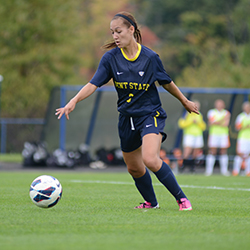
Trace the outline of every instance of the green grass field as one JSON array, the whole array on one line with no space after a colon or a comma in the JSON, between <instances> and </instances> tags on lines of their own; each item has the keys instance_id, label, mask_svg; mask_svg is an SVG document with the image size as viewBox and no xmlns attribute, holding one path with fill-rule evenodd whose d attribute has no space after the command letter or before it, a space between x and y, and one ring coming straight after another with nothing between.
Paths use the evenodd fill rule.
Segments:
<instances>
[{"instance_id":1,"label":"green grass field","mask_svg":"<svg viewBox=\"0 0 250 250\"><path fill-rule=\"evenodd\" d=\"M22 154L18 154L16 153L14 154L0 154L0 162L6 162L21 163L23 159L23 158Z\"/></svg>"},{"instance_id":2,"label":"green grass field","mask_svg":"<svg viewBox=\"0 0 250 250\"><path fill-rule=\"evenodd\" d=\"M0 186L1 190L0 201L0 250L15 249L21 250L38 249L94 249L98 250L107 249L156 249L200 249L204 250L219 249L249 249L250 245L250 191L249 178L243 177L227 177L217 176L207 177L200 175L181 175L177 176L178 181L193 204L193 211L178 211L178 207L174 199L162 185L152 175L156 193L161 208L153 210L136 210L132 208L143 201L137 192L130 177L127 173L90 173L67 171L47 171L19 172L0 172ZM29 187L34 178L43 174L50 174L59 179L63 187L63 193L61 201L53 208L45 209L39 208L32 203L29 196Z\"/></svg>"}]
</instances>

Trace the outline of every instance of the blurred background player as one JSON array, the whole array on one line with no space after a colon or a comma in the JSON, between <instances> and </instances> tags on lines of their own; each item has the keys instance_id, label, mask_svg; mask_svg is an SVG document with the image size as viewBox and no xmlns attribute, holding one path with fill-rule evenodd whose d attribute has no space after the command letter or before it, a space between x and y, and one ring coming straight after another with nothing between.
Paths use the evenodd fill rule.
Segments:
<instances>
[{"instance_id":1,"label":"blurred background player","mask_svg":"<svg viewBox=\"0 0 250 250\"><path fill-rule=\"evenodd\" d=\"M162 160L169 165L175 175L179 174L178 173L178 170L179 166L178 161L175 155L173 153L173 157L171 157L171 161L167 155L167 151L163 148L161 148L160 153L159 155ZM182 153L180 153L180 158L182 162ZM174 150L173 151L174 153ZM182 166L182 163L181 164Z\"/></svg>"},{"instance_id":2,"label":"blurred background player","mask_svg":"<svg viewBox=\"0 0 250 250\"><path fill-rule=\"evenodd\" d=\"M242 108L243 112L238 115L235 122L235 127L237 131L239 131L237 140L236 153L237 154L234 159L233 171L233 175L236 176L238 175L241 169L242 163L244 160L245 162L245 174L246 176L250 176L250 102L244 102L242 106Z\"/></svg>"},{"instance_id":3,"label":"blurred background player","mask_svg":"<svg viewBox=\"0 0 250 250\"><path fill-rule=\"evenodd\" d=\"M214 104L214 109L209 110L207 115L209 127L208 146L209 150L208 154L206 158L206 168L205 175L209 176L212 175L214 166L216 161L217 149L218 149L220 154L219 157L219 161L221 174L225 176L229 176L230 174L228 170L228 160L227 149L230 145L229 136L229 130L228 128L230 120L230 116L231 116L230 112L225 109L225 104L223 100L217 99Z\"/></svg>"},{"instance_id":4,"label":"blurred background player","mask_svg":"<svg viewBox=\"0 0 250 250\"><path fill-rule=\"evenodd\" d=\"M203 132L206 128L206 123L204 122L202 114L198 115L194 113L190 113L186 112L185 117L179 119L178 124L181 129L183 129L183 164L180 168L181 171L183 171L185 167L189 167L191 172L195 172L195 159L199 156L202 149L204 147ZM200 108L200 102L196 100L194 102L197 106L199 110Z\"/></svg>"}]
</instances>

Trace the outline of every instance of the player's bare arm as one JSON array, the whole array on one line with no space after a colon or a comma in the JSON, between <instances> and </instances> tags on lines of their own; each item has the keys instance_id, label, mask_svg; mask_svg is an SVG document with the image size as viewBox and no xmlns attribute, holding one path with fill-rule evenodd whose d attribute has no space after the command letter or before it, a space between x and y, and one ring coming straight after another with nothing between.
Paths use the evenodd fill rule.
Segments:
<instances>
[{"instance_id":1,"label":"player's bare arm","mask_svg":"<svg viewBox=\"0 0 250 250\"><path fill-rule=\"evenodd\" d=\"M74 109L77 103L85 99L89 96L94 93L97 88L96 86L90 83L87 83L73 98L69 101L65 107L56 109L56 111L55 115L58 115L58 119L60 119L61 118L64 113L66 117L69 121L69 113L71 113Z\"/></svg>"},{"instance_id":2,"label":"player's bare arm","mask_svg":"<svg viewBox=\"0 0 250 250\"><path fill-rule=\"evenodd\" d=\"M193 112L197 114L199 114L198 108L196 104L194 102L190 101L186 98L175 84L173 81L171 83L162 85L165 90L166 90L172 95L178 99L189 113Z\"/></svg>"},{"instance_id":3,"label":"player's bare arm","mask_svg":"<svg viewBox=\"0 0 250 250\"><path fill-rule=\"evenodd\" d=\"M231 114L228 112L224 120L224 122L222 126L227 127L229 126Z\"/></svg>"},{"instance_id":4,"label":"player's bare arm","mask_svg":"<svg viewBox=\"0 0 250 250\"><path fill-rule=\"evenodd\" d=\"M228 112L225 117L222 117L222 118L215 121L211 120L213 121L210 121L210 124L213 125L218 125L222 127L228 127L228 126L230 122L230 118L231 116L229 112Z\"/></svg>"}]
</instances>

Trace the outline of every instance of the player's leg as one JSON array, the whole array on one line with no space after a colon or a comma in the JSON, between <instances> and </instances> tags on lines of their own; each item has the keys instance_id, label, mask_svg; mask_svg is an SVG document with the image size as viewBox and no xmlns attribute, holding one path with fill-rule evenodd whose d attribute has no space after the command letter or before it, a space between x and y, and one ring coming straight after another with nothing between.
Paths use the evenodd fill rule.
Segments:
<instances>
[{"instance_id":1,"label":"player's leg","mask_svg":"<svg viewBox=\"0 0 250 250\"><path fill-rule=\"evenodd\" d=\"M199 165L198 161L202 159L200 158L203 154L203 150L202 150L204 146L204 144L203 135L199 135L201 136L195 136L195 138L193 146L193 153L192 155L194 160L193 161L193 172L195 172L195 169L196 165Z\"/></svg>"},{"instance_id":2,"label":"player's leg","mask_svg":"<svg viewBox=\"0 0 250 250\"><path fill-rule=\"evenodd\" d=\"M241 166L243 161L243 157L242 155L238 153L234 158L233 166L233 170L232 175L234 176L238 176L240 172Z\"/></svg>"},{"instance_id":3,"label":"player's leg","mask_svg":"<svg viewBox=\"0 0 250 250\"><path fill-rule=\"evenodd\" d=\"M157 134L151 133L144 136L143 136L141 149L142 151L142 159L144 163L152 172L156 172L161 169L162 161L159 156L162 138L162 136L161 134Z\"/></svg>"},{"instance_id":4,"label":"player's leg","mask_svg":"<svg viewBox=\"0 0 250 250\"><path fill-rule=\"evenodd\" d=\"M228 164L229 160L227 152L227 149L230 145L229 136L225 135L226 136L221 136L220 145L220 155L219 159L221 174L225 176L229 176L230 174L230 172L228 170Z\"/></svg>"},{"instance_id":5,"label":"player's leg","mask_svg":"<svg viewBox=\"0 0 250 250\"><path fill-rule=\"evenodd\" d=\"M143 162L141 152L141 147L139 147L139 148L131 152L123 152L123 154L124 160L127 166L128 171L134 179L136 187L146 202L140 206L135 208L147 208L154 207L158 206L158 204L154 191L152 184L152 180L149 172L146 168Z\"/></svg>"},{"instance_id":6,"label":"player's leg","mask_svg":"<svg viewBox=\"0 0 250 250\"><path fill-rule=\"evenodd\" d=\"M249 154L245 161L246 164L245 173L246 176L250 177L250 156Z\"/></svg>"},{"instance_id":7,"label":"player's leg","mask_svg":"<svg viewBox=\"0 0 250 250\"><path fill-rule=\"evenodd\" d=\"M250 171L250 163L249 159L250 159L249 155L250 151L250 140L248 139L243 138L239 138L237 139L236 150L237 154L234 158L233 169L233 173L232 171L233 176L235 176L239 175L241 169L242 163L245 159L245 174L248 175L249 175Z\"/></svg>"},{"instance_id":8,"label":"player's leg","mask_svg":"<svg viewBox=\"0 0 250 250\"><path fill-rule=\"evenodd\" d=\"M209 150L206 159L206 166L205 175L208 176L212 175L216 158L217 149L218 141L218 137L215 135L209 135L208 142L208 146Z\"/></svg>"},{"instance_id":9,"label":"player's leg","mask_svg":"<svg viewBox=\"0 0 250 250\"><path fill-rule=\"evenodd\" d=\"M192 209L191 205L186 196L180 187L170 167L164 162L160 159L159 155L162 138L161 134L150 133L143 136L142 145L142 156L144 164L155 174L158 179L169 191L175 198L180 206L180 210L190 210Z\"/></svg>"},{"instance_id":10,"label":"player's leg","mask_svg":"<svg viewBox=\"0 0 250 250\"><path fill-rule=\"evenodd\" d=\"M141 149L141 137L138 126L137 119L131 118L133 117L124 116L120 113L118 126L119 130L119 135L121 144L121 148L123 152L123 157L125 162L127 166L128 171L134 179L136 187L145 200L155 206L157 205L156 197L153 189L151 177L142 160Z\"/></svg>"},{"instance_id":11,"label":"player's leg","mask_svg":"<svg viewBox=\"0 0 250 250\"><path fill-rule=\"evenodd\" d=\"M189 147L184 147L183 154L183 166L179 169L182 171L187 167L189 167L191 171L192 167L193 169L194 160L192 156L193 148L188 146Z\"/></svg>"},{"instance_id":12,"label":"player's leg","mask_svg":"<svg viewBox=\"0 0 250 250\"><path fill-rule=\"evenodd\" d=\"M243 157L244 155L242 149L244 149L243 145L243 141L239 139L237 140L236 149L236 153L237 153L235 157L234 156L233 169L233 173L232 171L233 176L238 176L240 172L241 166L243 161Z\"/></svg>"},{"instance_id":13,"label":"player's leg","mask_svg":"<svg viewBox=\"0 0 250 250\"><path fill-rule=\"evenodd\" d=\"M246 139L246 141L244 147L245 151L244 151L246 156L245 163L245 175L249 177L250 177L250 139Z\"/></svg>"},{"instance_id":14,"label":"player's leg","mask_svg":"<svg viewBox=\"0 0 250 250\"><path fill-rule=\"evenodd\" d=\"M208 176L212 175L213 171L216 158L216 156L217 148L209 148L209 152L206 158L206 166L205 175Z\"/></svg>"},{"instance_id":15,"label":"player's leg","mask_svg":"<svg viewBox=\"0 0 250 250\"><path fill-rule=\"evenodd\" d=\"M230 174L228 170L228 162L229 160L227 152L227 148L221 148L220 150L220 154L219 158L220 168L221 174L225 176L229 176Z\"/></svg>"},{"instance_id":16,"label":"player's leg","mask_svg":"<svg viewBox=\"0 0 250 250\"><path fill-rule=\"evenodd\" d=\"M193 148L188 146L186 147L184 147L183 154L183 159L187 159L191 156L189 155L192 155Z\"/></svg>"},{"instance_id":17,"label":"player's leg","mask_svg":"<svg viewBox=\"0 0 250 250\"><path fill-rule=\"evenodd\" d=\"M197 162L199 159L200 153L202 149L203 148L194 148L193 151L192 155L193 161L191 167L190 165L190 170L191 172L195 172L195 167L196 169Z\"/></svg>"}]
</instances>

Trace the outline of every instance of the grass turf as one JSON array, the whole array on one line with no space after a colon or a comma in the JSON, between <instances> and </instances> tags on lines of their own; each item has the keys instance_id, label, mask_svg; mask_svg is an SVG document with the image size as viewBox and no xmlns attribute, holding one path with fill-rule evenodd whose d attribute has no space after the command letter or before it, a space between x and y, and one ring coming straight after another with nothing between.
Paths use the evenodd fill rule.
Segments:
<instances>
[{"instance_id":1,"label":"grass turf","mask_svg":"<svg viewBox=\"0 0 250 250\"><path fill-rule=\"evenodd\" d=\"M17 153L15 154L0 154L0 162L6 162L21 163L23 161L23 157L22 154L17 154Z\"/></svg>"},{"instance_id":2,"label":"grass turf","mask_svg":"<svg viewBox=\"0 0 250 250\"><path fill-rule=\"evenodd\" d=\"M0 179L0 246L0 250L15 249L24 250L35 249L99 249L158 249L204 249L249 249L250 241L249 235L250 227L250 198L249 179L245 177L227 177L217 176L207 177L199 175L183 175L177 176L178 181L192 203L194 211L179 211L176 202L166 189L152 176L156 194L161 208L152 210L136 210L132 208L143 201L133 185L133 181L127 173L95 173L53 172L48 170L41 172L0 172ZM53 208L45 209L36 207L29 198L29 186L35 177L43 174L50 174L59 179L63 187L63 193L61 201ZM212 187L221 187L217 189Z\"/></svg>"}]
</instances>

